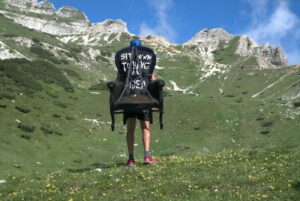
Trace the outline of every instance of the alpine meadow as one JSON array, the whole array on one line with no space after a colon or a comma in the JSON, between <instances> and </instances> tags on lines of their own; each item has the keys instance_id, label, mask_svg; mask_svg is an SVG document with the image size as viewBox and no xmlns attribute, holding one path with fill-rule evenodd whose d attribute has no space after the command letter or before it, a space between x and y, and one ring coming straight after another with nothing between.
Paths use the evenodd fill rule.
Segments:
<instances>
[{"instance_id":1,"label":"alpine meadow","mask_svg":"<svg viewBox=\"0 0 300 201\"><path fill-rule=\"evenodd\" d=\"M195 200L212 201L219 200L242 201L253 200L296 201L300 199L300 65L288 65L283 48L267 45L259 46L253 39L244 35L233 35L220 28L204 29L184 44L174 44L161 37L151 35L140 38L145 46L154 49L158 59L155 70L157 77L165 81L164 94L164 130L159 129L158 114L154 113L154 121L151 127L151 147L158 164L151 166L142 165L143 151L140 130L136 129L135 153L138 164L133 168L127 168L126 126L122 123L122 115L116 115L115 132L111 132L111 121L109 111L109 93L107 82L116 79L115 53L120 49L127 46L135 35L129 32L125 21L108 19L98 23L90 23L86 15L75 8L66 6L56 10L50 1L24 0L0 0L0 200L66 200L70 201L85 200Z\"/></svg>"}]
</instances>

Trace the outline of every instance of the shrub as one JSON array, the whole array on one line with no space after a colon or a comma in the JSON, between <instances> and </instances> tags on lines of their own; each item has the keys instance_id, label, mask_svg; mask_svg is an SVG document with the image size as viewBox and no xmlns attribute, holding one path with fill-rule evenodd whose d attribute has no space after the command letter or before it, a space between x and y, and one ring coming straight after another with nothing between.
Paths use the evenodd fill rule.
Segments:
<instances>
[{"instance_id":1,"label":"shrub","mask_svg":"<svg viewBox=\"0 0 300 201\"><path fill-rule=\"evenodd\" d=\"M49 135L54 133L54 132L49 126L45 125L46 126L42 126L41 129L44 133L45 134Z\"/></svg>"},{"instance_id":2,"label":"shrub","mask_svg":"<svg viewBox=\"0 0 300 201\"><path fill-rule=\"evenodd\" d=\"M18 35L9 33L5 33L7 34L3 34L3 37L10 38L14 37L18 37Z\"/></svg>"},{"instance_id":3,"label":"shrub","mask_svg":"<svg viewBox=\"0 0 300 201\"><path fill-rule=\"evenodd\" d=\"M82 51L82 47L78 46L74 47L69 48L72 49L70 50L76 53L81 53Z\"/></svg>"},{"instance_id":4,"label":"shrub","mask_svg":"<svg viewBox=\"0 0 300 201\"><path fill-rule=\"evenodd\" d=\"M64 70L68 75L79 79L80 80L81 80L80 75L76 72L74 70L68 69L64 69Z\"/></svg>"},{"instance_id":5,"label":"shrub","mask_svg":"<svg viewBox=\"0 0 300 201\"><path fill-rule=\"evenodd\" d=\"M57 92L52 91L48 91L47 89L46 94L53 98L58 98L59 97L57 93Z\"/></svg>"},{"instance_id":6,"label":"shrub","mask_svg":"<svg viewBox=\"0 0 300 201\"><path fill-rule=\"evenodd\" d=\"M270 127L274 124L273 123L272 121L264 121L266 122L262 122L261 125L263 127Z\"/></svg>"},{"instance_id":7,"label":"shrub","mask_svg":"<svg viewBox=\"0 0 300 201\"><path fill-rule=\"evenodd\" d=\"M24 71L30 64L30 62L26 60L22 59L16 59L12 60L0 61L0 68L2 68L2 71L5 76L11 79L15 82L18 87L26 88L30 88L36 90L42 90L42 88L41 86L32 75L25 71Z\"/></svg>"},{"instance_id":8,"label":"shrub","mask_svg":"<svg viewBox=\"0 0 300 201\"><path fill-rule=\"evenodd\" d=\"M95 58L97 62L101 62L100 61L104 62L109 63L109 60L102 56L99 55Z\"/></svg>"},{"instance_id":9,"label":"shrub","mask_svg":"<svg viewBox=\"0 0 300 201\"><path fill-rule=\"evenodd\" d=\"M83 49L81 48L83 47L73 46L69 49L70 51L65 53L66 55L73 58L78 62L80 61L77 55L77 54L81 53Z\"/></svg>"},{"instance_id":10,"label":"shrub","mask_svg":"<svg viewBox=\"0 0 300 201\"><path fill-rule=\"evenodd\" d=\"M96 84L95 84L89 87L89 90L97 91L104 90L108 90L108 88L106 84L107 83L101 82Z\"/></svg>"},{"instance_id":11,"label":"shrub","mask_svg":"<svg viewBox=\"0 0 300 201\"><path fill-rule=\"evenodd\" d=\"M60 118L60 115L56 113L55 114L54 112L53 117L57 118Z\"/></svg>"},{"instance_id":12,"label":"shrub","mask_svg":"<svg viewBox=\"0 0 300 201\"><path fill-rule=\"evenodd\" d=\"M295 106L293 107L300 107L300 102L296 102L292 104Z\"/></svg>"},{"instance_id":13,"label":"shrub","mask_svg":"<svg viewBox=\"0 0 300 201\"><path fill-rule=\"evenodd\" d=\"M70 120L74 120L74 117L68 116L66 116L66 119L72 121Z\"/></svg>"},{"instance_id":14,"label":"shrub","mask_svg":"<svg viewBox=\"0 0 300 201\"><path fill-rule=\"evenodd\" d=\"M112 55L112 53L110 52L105 51L101 51L101 55L107 57L111 57Z\"/></svg>"},{"instance_id":15,"label":"shrub","mask_svg":"<svg viewBox=\"0 0 300 201\"><path fill-rule=\"evenodd\" d=\"M261 131L260 133L263 134L267 134L271 132L269 131Z\"/></svg>"},{"instance_id":16,"label":"shrub","mask_svg":"<svg viewBox=\"0 0 300 201\"><path fill-rule=\"evenodd\" d=\"M55 134L59 136L60 136L64 135L62 133L58 131L54 131L54 135Z\"/></svg>"},{"instance_id":17,"label":"shrub","mask_svg":"<svg viewBox=\"0 0 300 201\"><path fill-rule=\"evenodd\" d=\"M14 94L7 92L0 92L0 99L5 99L3 98L11 100L15 100L16 96Z\"/></svg>"},{"instance_id":18,"label":"shrub","mask_svg":"<svg viewBox=\"0 0 300 201\"><path fill-rule=\"evenodd\" d=\"M10 60L0 61L0 70L4 76L14 81L19 88L26 89L24 92L29 93L33 91L26 91L30 89L34 91L39 91L43 89L41 85L40 85L38 81L42 81L50 84L54 83L64 88L68 92L74 92L74 88L67 78L64 76L63 72L52 64L44 61L39 60L35 61L30 61L23 59L12 59ZM2 97L5 94L1 93ZM9 97L12 98L14 97Z\"/></svg>"},{"instance_id":19,"label":"shrub","mask_svg":"<svg viewBox=\"0 0 300 201\"><path fill-rule=\"evenodd\" d=\"M236 102L239 103L243 102L244 101L240 98L241 99L237 99Z\"/></svg>"},{"instance_id":20,"label":"shrub","mask_svg":"<svg viewBox=\"0 0 300 201\"><path fill-rule=\"evenodd\" d=\"M19 111L23 113L29 113L30 111L30 109L25 106L15 106L15 108Z\"/></svg>"},{"instance_id":21,"label":"shrub","mask_svg":"<svg viewBox=\"0 0 300 201\"><path fill-rule=\"evenodd\" d=\"M27 140L31 139L31 135L28 133L23 133L23 135L22 133L20 137Z\"/></svg>"},{"instance_id":22,"label":"shrub","mask_svg":"<svg viewBox=\"0 0 300 201\"><path fill-rule=\"evenodd\" d=\"M38 46L34 46L30 48L30 51L38 56L40 57L38 58L45 59L46 59L52 62L57 64L61 64L61 63L53 54L46 50L45 50L42 48Z\"/></svg>"},{"instance_id":23,"label":"shrub","mask_svg":"<svg viewBox=\"0 0 300 201\"><path fill-rule=\"evenodd\" d=\"M29 132L30 133L34 132L35 128L34 126L27 125L23 123L19 123L18 128L23 131L25 132Z\"/></svg>"},{"instance_id":24,"label":"shrub","mask_svg":"<svg viewBox=\"0 0 300 201\"><path fill-rule=\"evenodd\" d=\"M53 101L53 104L62 108L67 108L67 104L65 103L64 103L57 101Z\"/></svg>"},{"instance_id":25,"label":"shrub","mask_svg":"<svg viewBox=\"0 0 300 201\"><path fill-rule=\"evenodd\" d=\"M235 97L235 95L229 94L227 95L224 96L226 97Z\"/></svg>"},{"instance_id":26,"label":"shrub","mask_svg":"<svg viewBox=\"0 0 300 201\"><path fill-rule=\"evenodd\" d=\"M264 117L260 117L256 118L256 121L260 121L264 120Z\"/></svg>"},{"instance_id":27,"label":"shrub","mask_svg":"<svg viewBox=\"0 0 300 201\"><path fill-rule=\"evenodd\" d=\"M32 41L35 43L40 43L40 40L36 38L32 38Z\"/></svg>"},{"instance_id":28,"label":"shrub","mask_svg":"<svg viewBox=\"0 0 300 201\"><path fill-rule=\"evenodd\" d=\"M69 96L68 98L74 100L78 100L78 97L73 96Z\"/></svg>"},{"instance_id":29,"label":"shrub","mask_svg":"<svg viewBox=\"0 0 300 201\"><path fill-rule=\"evenodd\" d=\"M0 103L0 108L6 108L8 106L6 104L2 103Z\"/></svg>"}]
</instances>

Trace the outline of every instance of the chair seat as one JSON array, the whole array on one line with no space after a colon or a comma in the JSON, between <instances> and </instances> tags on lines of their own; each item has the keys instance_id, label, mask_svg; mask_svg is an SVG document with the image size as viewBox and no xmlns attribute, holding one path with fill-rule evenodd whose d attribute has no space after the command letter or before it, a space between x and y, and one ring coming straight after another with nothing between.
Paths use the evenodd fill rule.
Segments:
<instances>
[{"instance_id":1,"label":"chair seat","mask_svg":"<svg viewBox=\"0 0 300 201\"><path fill-rule=\"evenodd\" d=\"M127 110L140 110L153 108L157 108L159 105L159 101L155 99L148 95L139 95L135 96L129 95L128 96L124 96L120 98L120 100L115 101L114 106L115 109L120 110L120 109Z\"/></svg>"},{"instance_id":2,"label":"chair seat","mask_svg":"<svg viewBox=\"0 0 300 201\"><path fill-rule=\"evenodd\" d=\"M135 96L129 95L131 96L125 96L121 97L120 102L119 100L119 104L148 104L146 105L151 104L158 104L158 101L154 99L150 96L144 95L139 95Z\"/></svg>"}]
</instances>

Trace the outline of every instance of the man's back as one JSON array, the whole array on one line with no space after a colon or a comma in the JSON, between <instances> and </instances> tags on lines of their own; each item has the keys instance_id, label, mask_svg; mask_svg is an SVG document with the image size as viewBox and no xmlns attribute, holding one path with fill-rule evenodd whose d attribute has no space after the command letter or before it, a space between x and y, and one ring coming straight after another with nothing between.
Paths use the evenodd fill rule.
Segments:
<instances>
[{"instance_id":1,"label":"man's back","mask_svg":"<svg viewBox=\"0 0 300 201\"><path fill-rule=\"evenodd\" d=\"M126 85L129 85L129 89L130 93L138 94L142 91L143 92L147 86L149 81L150 81L153 73L156 62L156 56L151 48L144 47L129 47L122 49L116 53L115 60L119 75L120 75L120 81L127 82Z\"/></svg>"}]
</instances>

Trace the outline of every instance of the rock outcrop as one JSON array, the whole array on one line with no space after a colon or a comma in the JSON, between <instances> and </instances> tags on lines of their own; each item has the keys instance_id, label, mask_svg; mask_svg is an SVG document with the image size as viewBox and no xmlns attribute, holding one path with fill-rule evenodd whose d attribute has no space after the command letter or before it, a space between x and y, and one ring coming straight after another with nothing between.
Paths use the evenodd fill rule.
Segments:
<instances>
[{"instance_id":1,"label":"rock outcrop","mask_svg":"<svg viewBox=\"0 0 300 201\"><path fill-rule=\"evenodd\" d=\"M87 31L90 24L85 14L71 7L64 7L56 11L54 6L50 1L46 0L39 2L36 0L5 0L6 3L12 7L16 7L13 9L6 7L3 11L0 7L0 13L4 14L6 17L11 19L17 23L22 24L22 25L35 30L55 35L67 35L80 34ZM16 8L20 10L20 12L16 12ZM36 17L35 14L40 14Z\"/></svg>"},{"instance_id":2,"label":"rock outcrop","mask_svg":"<svg viewBox=\"0 0 300 201\"><path fill-rule=\"evenodd\" d=\"M266 44L262 46L258 46L255 42L255 41L248 37L241 35L239 39L237 48L236 49L235 54L239 55L242 57L249 57L253 56L257 58L256 59L260 68L273 68L284 67L288 66L288 63L286 58L284 55L282 48L278 47L273 47L267 44Z\"/></svg>"},{"instance_id":3,"label":"rock outcrop","mask_svg":"<svg viewBox=\"0 0 300 201\"><path fill-rule=\"evenodd\" d=\"M237 47L235 53L235 54L239 55L243 57L247 57L252 55L255 51L255 50L258 46L255 41L250 38L246 36L242 35L243 36L240 36Z\"/></svg>"},{"instance_id":4,"label":"rock outcrop","mask_svg":"<svg viewBox=\"0 0 300 201\"><path fill-rule=\"evenodd\" d=\"M89 21L86 15L82 12L72 7L68 6L63 6L65 7L60 8L57 12L56 14L61 17L64 18L71 20L80 22L84 22L85 23Z\"/></svg>"},{"instance_id":5,"label":"rock outcrop","mask_svg":"<svg viewBox=\"0 0 300 201\"><path fill-rule=\"evenodd\" d=\"M128 30L126 23L121 20L113 20L109 19L98 23L90 24L86 15L82 12L72 7L66 6L56 10L52 3L48 0L39 1L37 0L3 0L7 5L0 9L0 13L11 19L17 23L32 29L54 35L59 39L65 43L72 42L82 45L91 46L98 46L110 44L116 41L126 40L133 36ZM219 63L216 62L215 53L220 50L226 52L227 48L231 56L234 54L240 57L234 57L243 60L255 57L259 68L278 68L288 66L288 62L284 55L283 50L279 47L272 47L269 45L258 46L255 41L248 37L243 35L235 37L219 27L213 29L204 29L199 32L187 42L182 45L184 50L182 53L180 48L176 48L177 45L170 43L164 38L157 36L148 36L141 39L148 45L154 48L156 51L165 52L171 57L185 52L190 55L201 59L206 66L218 66Z\"/></svg>"},{"instance_id":6,"label":"rock outcrop","mask_svg":"<svg viewBox=\"0 0 300 201\"><path fill-rule=\"evenodd\" d=\"M213 29L205 29L197 33L192 39L182 45L187 46L196 46L199 51L200 56L205 59L213 60L214 56L213 52L218 49L220 42L222 41L226 43L230 40L233 36L228 33L222 29L220 28L217 28Z\"/></svg>"},{"instance_id":7,"label":"rock outcrop","mask_svg":"<svg viewBox=\"0 0 300 201\"><path fill-rule=\"evenodd\" d=\"M123 21L118 19L116 20L107 19L109 20L105 20L105 21L93 24L89 29L89 32L99 32L104 33L102 32L111 33L121 33L126 32L124 33L129 33L128 29L127 28L127 24Z\"/></svg>"},{"instance_id":8,"label":"rock outcrop","mask_svg":"<svg viewBox=\"0 0 300 201\"><path fill-rule=\"evenodd\" d=\"M279 47L273 47L269 45L258 46L254 40L246 36L240 35L238 40L236 48L234 53L242 58L255 57L260 68L277 68L284 67L288 66L288 62L284 55L283 50ZM211 61L215 60L213 52L220 48L220 42L225 43L221 46L225 51L227 47L226 44L228 44L232 38L234 37L222 29L218 28L216 29L205 29L199 32L190 40L183 45L186 46L191 46L195 47L199 56L205 60Z\"/></svg>"},{"instance_id":9,"label":"rock outcrop","mask_svg":"<svg viewBox=\"0 0 300 201\"><path fill-rule=\"evenodd\" d=\"M266 44L262 46L257 48L256 49L256 55L258 63L261 68L273 68L286 67L288 66L288 62L285 56L281 47L271 47L270 45Z\"/></svg>"},{"instance_id":10,"label":"rock outcrop","mask_svg":"<svg viewBox=\"0 0 300 201\"><path fill-rule=\"evenodd\" d=\"M6 1L6 3L18 6L26 6L30 7L37 4L39 2L36 0L4 0L5 3Z\"/></svg>"},{"instance_id":11,"label":"rock outcrop","mask_svg":"<svg viewBox=\"0 0 300 201\"><path fill-rule=\"evenodd\" d=\"M11 49L5 44L1 41L0 42L0 60L10 59L17 58L26 58L26 57L17 51Z\"/></svg>"}]
</instances>

